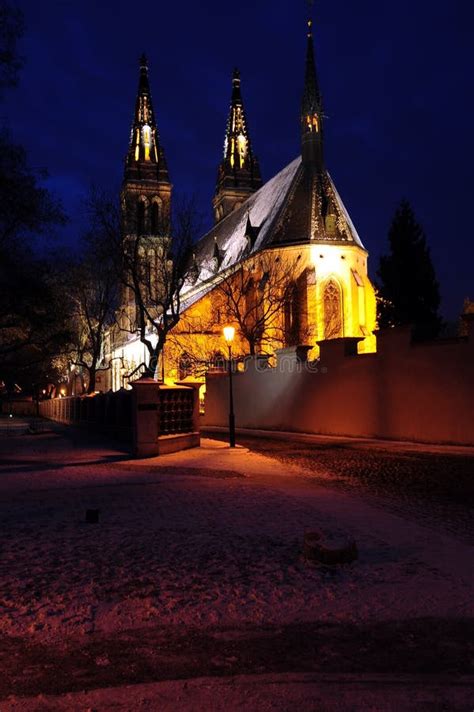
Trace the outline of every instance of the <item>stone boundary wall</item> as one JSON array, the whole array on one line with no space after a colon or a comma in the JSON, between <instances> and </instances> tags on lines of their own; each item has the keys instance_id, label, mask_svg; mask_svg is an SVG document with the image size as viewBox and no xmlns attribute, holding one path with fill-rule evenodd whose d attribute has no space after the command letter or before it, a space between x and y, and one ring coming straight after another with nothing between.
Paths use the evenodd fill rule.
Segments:
<instances>
[{"instance_id":1,"label":"stone boundary wall","mask_svg":"<svg viewBox=\"0 0 474 712\"><path fill-rule=\"evenodd\" d=\"M306 347L277 351L277 367L263 369L261 362L249 360L246 371L234 373L234 392L236 427L266 430L417 441L421 442L474 445L474 322L470 321L468 337L412 345L409 329L393 329L378 333L377 354L357 355L357 339L347 338L320 342L320 361L305 362ZM228 426L228 381L225 373L208 375L206 383L206 400L203 426Z\"/></svg>"}]
</instances>

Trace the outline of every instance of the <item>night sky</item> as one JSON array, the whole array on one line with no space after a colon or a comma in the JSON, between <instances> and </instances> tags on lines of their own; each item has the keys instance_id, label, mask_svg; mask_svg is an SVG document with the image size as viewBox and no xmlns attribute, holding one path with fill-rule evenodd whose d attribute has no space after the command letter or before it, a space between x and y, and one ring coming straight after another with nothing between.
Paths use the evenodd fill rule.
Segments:
<instances>
[{"instance_id":1,"label":"night sky","mask_svg":"<svg viewBox=\"0 0 474 712\"><path fill-rule=\"evenodd\" d=\"M148 54L154 107L175 191L196 194L209 226L217 166L221 156L234 65L241 69L243 94L254 148L266 181L299 153L299 111L304 69L306 8L303 0L241 0L237 2L122 2L50 0L41 3L25 0L17 3L24 12L27 27L20 49L26 61L19 88L8 93L1 110L16 139L27 147L32 165L49 169L49 186L59 195L72 220L61 238L72 243L80 228L80 201L92 183L119 190L138 81L138 58L143 51ZM396 3L334 0L316 3L314 14L317 63L326 111L326 161L338 189L371 256L368 267L374 278L380 252L386 249L387 230L394 210L401 197L409 198L426 231L442 290L444 314L453 319L459 312L465 295L474 298L474 240L470 210L472 205L473 139L471 103L473 2L462 0L441 3L425 0L400 0Z\"/></svg>"}]
</instances>

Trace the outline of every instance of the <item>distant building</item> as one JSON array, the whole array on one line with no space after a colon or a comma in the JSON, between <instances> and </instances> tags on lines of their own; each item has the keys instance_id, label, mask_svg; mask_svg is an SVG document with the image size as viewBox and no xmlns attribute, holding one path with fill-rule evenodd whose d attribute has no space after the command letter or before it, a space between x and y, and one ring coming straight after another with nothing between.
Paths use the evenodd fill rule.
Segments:
<instances>
[{"instance_id":1,"label":"distant building","mask_svg":"<svg viewBox=\"0 0 474 712\"><path fill-rule=\"evenodd\" d=\"M268 290L268 265L278 265L289 280L281 306L256 351L306 344L312 347L315 357L318 352L317 341L348 336L359 338L358 352L375 352L376 303L374 289L368 276L368 254L326 168L324 156L324 123L323 104L315 66L312 24L309 20L304 90L301 109L301 154L263 185L260 169L251 141L241 91L241 79L236 69L233 74L230 110L225 134L224 151L218 170L216 189L212 203L216 225L196 243L192 268L182 295L184 308L181 320L165 347L164 369L168 378L174 379L191 374L196 366L217 357L223 348L222 329L226 311L221 288L222 280L235 279L235 290L239 289L238 275L246 274L246 294L238 296L250 307L257 290ZM151 270L160 250L165 249L159 226L169 219L172 190L152 104L146 60L142 57L138 92L122 191L124 233L137 229L156 236L156 253L152 250L149 256ZM117 390L147 355L137 335L125 336L117 333L108 348L114 356L111 385ZM238 340L234 347L236 353L245 354L248 344ZM131 294L123 293L123 299L133 309Z\"/></svg>"}]
</instances>

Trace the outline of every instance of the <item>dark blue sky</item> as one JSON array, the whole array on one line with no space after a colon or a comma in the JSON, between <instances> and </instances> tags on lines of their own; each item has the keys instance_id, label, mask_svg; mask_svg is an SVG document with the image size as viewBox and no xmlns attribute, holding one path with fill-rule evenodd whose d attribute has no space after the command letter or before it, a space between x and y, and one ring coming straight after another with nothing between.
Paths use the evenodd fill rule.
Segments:
<instances>
[{"instance_id":1,"label":"dark blue sky","mask_svg":"<svg viewBox=\"0 0 474 712\"><path fill-rule=\"evenodd\" d=\"M77 229L80 200L93 182L111 189L120 185L136 91L139 56L144 50L149 56L151 87L161 136L175 189L182 193L195 193L210 222L210 206L221 153L231 88L230 79L233 66L239 66L254 150L259 157L265 181L295 157L299 150L299 110L304 70L306 9L303 0L242 0L238 2L123 2L52 0L43 3L19 0L28 26L20 47L26 61L19 88L8 94L2 108L17 140L27 147L33 165L49 169L49 184L61 198L72 219L63 239L70 239ZM470 210L473 189L472 70L473 4L467 0L438 3L431 0L401 0L392 4L372 0L317 2L314 14L318 70L326 108L326 158L329 169L370 254L369 269L374 277L379 254L386 248L388 226L398 200L407 196L425 228L442 289L444 313L452 318L459 312L465 295L474 298L474 252Z\"/></svg>"}]
</instances>

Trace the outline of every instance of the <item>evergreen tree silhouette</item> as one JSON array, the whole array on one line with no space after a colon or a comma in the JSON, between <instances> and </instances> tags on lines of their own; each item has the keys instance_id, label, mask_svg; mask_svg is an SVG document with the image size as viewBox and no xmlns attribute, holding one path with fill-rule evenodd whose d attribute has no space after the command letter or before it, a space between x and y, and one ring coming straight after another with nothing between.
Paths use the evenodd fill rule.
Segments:
<instances>
[{"instance_id":1,"label":"evergreen tree silhouette","mask_svg":"<svg viewBox=\"0 0 474 712\"><path fill-rule=\"evenodd\" d=\"M433 338L438 335L442 325L442 321L439 315L440 298L439 287L423 229L417 221L409 201L403 200L395 212L388 234L390 250L390 254L381 257L378 272L378 320L380 328L404 325L413 325L413 339L420 340Z\"/></svg>"}]
</instances>

